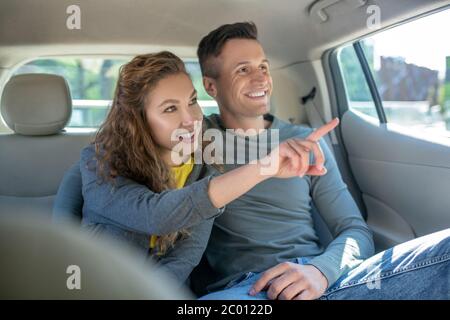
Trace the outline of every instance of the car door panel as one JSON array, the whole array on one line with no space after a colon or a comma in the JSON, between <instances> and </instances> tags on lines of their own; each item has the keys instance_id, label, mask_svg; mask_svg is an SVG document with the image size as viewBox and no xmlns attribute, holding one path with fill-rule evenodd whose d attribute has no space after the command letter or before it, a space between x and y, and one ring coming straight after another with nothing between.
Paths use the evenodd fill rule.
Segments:
<instances>
[{"instance_id":1,"label":"car door panel","mask_svg":"<svg viewBox=\"0 0 450 320\"><path fill-rule=\"evenodd\" d=\"M341 129L351 168L362 193L367 210L368 223L372 228L378 248L385 248L407 240L446 228L450 226L450 147L444 140L440 143L436 143L419 138L416 133L403 134L401 129L394 125L380 124L376 120L362 114L352 111L346 111L342 119Z\"/></svg>"}]
</instances>

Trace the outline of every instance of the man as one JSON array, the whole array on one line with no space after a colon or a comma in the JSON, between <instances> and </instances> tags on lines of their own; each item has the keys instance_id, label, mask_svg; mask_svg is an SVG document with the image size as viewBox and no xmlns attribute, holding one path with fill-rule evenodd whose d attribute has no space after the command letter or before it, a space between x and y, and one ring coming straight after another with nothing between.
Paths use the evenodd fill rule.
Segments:
<instances>
[{"instance_id":1,"label":"man","mask_svg":"<svg viewBox=\"0 0 450 320\"><path fill-rule=\"evenodd\" d=\"M305 176L286 180L268 179L237 200L228 205L224 214L216 219L205 255L207 261L215 273L215 278L208 287L209 294L203 299L300 299L432 298L450 298L449 287L450 275L449 230L438 233L403 244L371 258L375 250L371 233L341 177L333 157L324 141L319 142L326 160L324 164L328 174L321 176ZM199 44L198 53L205 90L219 103L220 115L211 115L206 122L211 127L224 129L260 130L257 137L276 130L281 141L294 137L310 140L312 130L286 123L268 114L272 84L269 63L257 38L257 29L253 23L236 23L221 26L204 37ZM316 207L335 238L326 248L322 247L314 229L312 217L312 202ZM236 135L231 138L248 144L245 135ZM235 169L238 163L225 163L225 170ZM194 284L199 280L195 271L191 279ZM224 135L226 141L230 135Z\"/></svg>"}]
</instances>

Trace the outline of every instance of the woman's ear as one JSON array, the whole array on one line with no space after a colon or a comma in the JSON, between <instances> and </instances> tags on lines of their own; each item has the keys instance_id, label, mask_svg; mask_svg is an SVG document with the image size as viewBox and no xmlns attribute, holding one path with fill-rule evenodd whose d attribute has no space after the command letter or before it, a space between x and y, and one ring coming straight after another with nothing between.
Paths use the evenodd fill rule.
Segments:
<instances>
[{"instance_id":1,"label":"woman's ear","mask_svg":"<svg viewBox=\"0 0 450 320\"><path fill-rule=\"evenodd\" d=\"M203 84L206 91L211 97L216 98L217 94L215 79L211 78L212 77L203 76Z\"/></svg>"}]
</instances>

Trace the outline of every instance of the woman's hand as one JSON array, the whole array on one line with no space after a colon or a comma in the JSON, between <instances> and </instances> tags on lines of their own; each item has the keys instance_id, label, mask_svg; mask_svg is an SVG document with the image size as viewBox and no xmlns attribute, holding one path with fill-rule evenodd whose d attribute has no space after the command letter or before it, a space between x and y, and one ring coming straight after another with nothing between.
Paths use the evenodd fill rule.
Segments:
<instances>
[{"instance_id":1,"label":"woman's hand","mask_svg":"<svg viewBox=\"0 0 450 320\"><path fill-rule=\"evenodd\" d=\"M324 175L327 170L323 167L325 159L318 143L320 138L335 128L339 123L338 119L335 119L315 131L304 140L300 139L290 139L282 143L266 157L260 160L253 161L249 164L230 171L212 179L209 184L208 191L208 195L214 207L220 208L241 196L256 185L271 177L286 178L297 176L312 175ZM309 157L310 151L314 153L316 161L315 165L309 166Z\"/></svg>"},{"instance_id":2,"label":"woman's hand","mask_svg":"<svg viewBox=\"0 0 450 320\"><path fill-rule=\"evenodd\" d=\"M298 176L310 175L317 176L323 175L327 172L324 166L325 158L318 142L320 138L327 134L339 124L338 118L336 118L313 132L305 139L294 138L284 141L267 156L258 162L260 168L261 174L279 178L288 178ZM309 165L310 152L314 153L315 164Z\"/></svg>"}]
</instances>

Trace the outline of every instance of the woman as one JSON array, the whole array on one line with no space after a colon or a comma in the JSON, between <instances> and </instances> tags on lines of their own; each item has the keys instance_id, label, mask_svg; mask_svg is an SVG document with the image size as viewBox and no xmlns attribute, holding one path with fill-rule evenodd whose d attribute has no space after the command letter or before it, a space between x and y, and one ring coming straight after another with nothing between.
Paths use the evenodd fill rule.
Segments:
<instances>
[{"instance_id":1,"label":"woman","mask_svg":"<svg viewBox=\"0 0 450 320\"><path fill-rule=\"evenodd\" d=\"M275 176L285 178L304 174L308 168L309 150L291 140L278 146L279 153L273 152L267 157L281 164L273 175L261 175L261 162L254 162L219 176L214 167L193 163L192 152L200 145L202 113L196 99L196 92L181 60L170 52L162 52L154 54L140 55L121 68L113 102L108 116L96 135L94 142L82 151L80 165L84 203L82 226L94 233L105 233L133 244L140 248L145 256L149 253L152 258L169 271L181 282L185 281L194 267L198 264L208 241L214 218L221 213L224 206L246 192L258 183ZM173 152L180 144L190 151ZM182 165L176 163L174 155L181 157Z\"/></svg>"}]
</instances>

